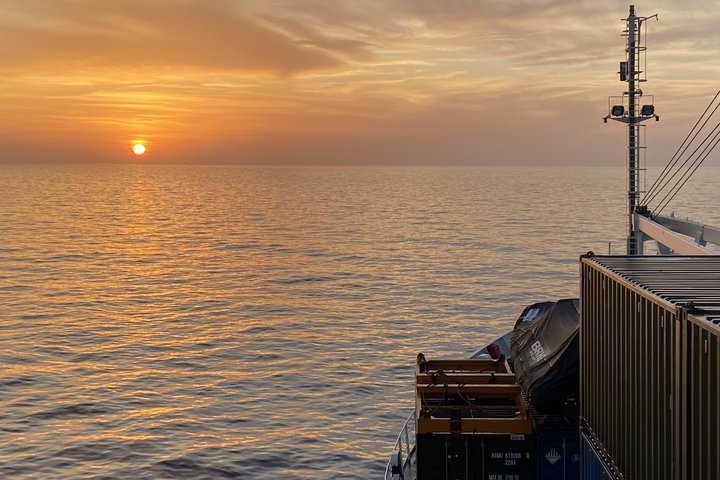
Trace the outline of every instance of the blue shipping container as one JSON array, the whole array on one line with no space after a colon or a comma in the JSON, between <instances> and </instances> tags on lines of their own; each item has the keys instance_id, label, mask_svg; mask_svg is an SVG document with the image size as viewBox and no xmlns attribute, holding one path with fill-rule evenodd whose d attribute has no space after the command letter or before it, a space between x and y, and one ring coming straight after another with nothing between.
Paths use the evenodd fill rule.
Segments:
<instances>
[{"instance_id":1,"label":"blue shipping container","mask_svg":"<svg viewBox=\"0 0 720 480\"><path fill-rule=\"evenodd\" d=\"M545 480L580 480L580 446L579 433L575 431L553 432L542 433L538 435L538 479Z\"/></svg>"},{"instance_id":2,"label":"blue shipping container","mask_svg":"<svg viewBox=\"0 0 720 480\"><path fill-rule=\"evenodd\" d=\"M607 465L602 459L600 454L583 431L580 436L582 480L614 480L620 478L612 473L612 468Z\"/></svg>"}]
</instances>

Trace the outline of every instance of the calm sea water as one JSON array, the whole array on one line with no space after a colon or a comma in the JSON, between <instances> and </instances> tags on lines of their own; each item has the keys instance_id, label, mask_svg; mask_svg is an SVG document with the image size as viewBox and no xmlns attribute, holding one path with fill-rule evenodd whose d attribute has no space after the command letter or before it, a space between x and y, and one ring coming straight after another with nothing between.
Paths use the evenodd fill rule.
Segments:
<instances>
[{"instance_id":1,"label":"calm sea water","mask_svg":"<svg viewBox=\"0 0 720 480\"><path fill-rule=\"evenodd\" d=\"M526 303L577 295L577 257L588 250L607 252L609 241L616 252L623 250L625 179L622 168L282 168L115 166L99 167L1 167L0 173L0 478L341 478L364 479L380 477L397 432L412 404L413 363L416 355L462 357L509 327ZM678 212L720 224L716 191L720 170L706 170L676 204Z\"/></svg>"}]
</instances>

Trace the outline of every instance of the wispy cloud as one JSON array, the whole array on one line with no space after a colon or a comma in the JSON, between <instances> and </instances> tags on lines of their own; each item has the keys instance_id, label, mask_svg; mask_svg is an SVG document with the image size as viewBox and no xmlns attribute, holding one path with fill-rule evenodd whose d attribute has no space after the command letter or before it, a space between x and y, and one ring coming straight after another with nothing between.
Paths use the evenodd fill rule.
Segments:
<instances>
[{"instance_id":1,"label":"wispy cloud","mask_svg":"<svg viewBox=\"0 0 720 480\"><path fill-rule=\"evenodd\" d=\"M73 139L84 138L90 155L103 155L140 135L156 143L152 151L168 159L211 151L215 157L278 160L291 156L310 160L419 158L451 161L526 162L531 157L551 162L577 162L578 148L590 151L582 161L597 162L607 148L608 128L599 133L597 122L604 113L605 97L622 91L615 72L625 49L620 33L627 3L591 0L334 0L270 0L117 0L110 2L94 0L0 0L0 100L3 106L0 130L27 143L41 136L53 155L60 155ZM650 23L648 92L657 94L659 111L675 119L693 117L700 98L717 88L720 14L710 0L687 5L661 0L651 12L639 4L640 14L660 13L661 21ZM664 138L671 138L682 125L671 121L654 128L667 129ZM22 141L13 141L13 156L22 151Z\"/></svg>"},{"instance_id":2,"label":"wispy cloud","mask_svg":"<svg viewBox=\"0 0 720 480\"><path fill-rule=\"evenodd\" d=\"M49 71L97 68L142 68L232 70L289 75L305 71L338 67L340 61L322 49L303 44L278 31L266 27L244 14L234 3L227 1L212 1L202 2L155 0L151 2L134 0L103 2L88 0L47 2L40 0L29 0L21 2L4 2L13 14L0 17L0 64L3 69L14 68Z\"/></svg>"}]
</instances>

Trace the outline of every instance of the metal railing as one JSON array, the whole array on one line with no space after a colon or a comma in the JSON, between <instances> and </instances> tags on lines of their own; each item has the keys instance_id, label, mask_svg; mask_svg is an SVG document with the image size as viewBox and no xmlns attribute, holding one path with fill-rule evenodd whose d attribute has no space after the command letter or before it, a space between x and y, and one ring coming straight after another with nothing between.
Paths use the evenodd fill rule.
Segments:
<instances>
[{"instance_id":1,"label":"metal railing","mask_svg":"<svg viewBox=\"0 0 720 480\"><path fill-rule=\"evenodd\" d=\"M413 411L407 418L399 434L386 467L384 480L393 480L402 479L404 475L406 465L414 452L416 440L415 432L416 426L415 411ZM393 466L398 466L399 476L393 476Z\"/></svg>"},{"instance_id":2,"label":"metal railing","mask_svg":"<svg viewBox=\"0 0 720 480\"><path fill-rule=\"evenodd\" d=\"M670 254L674 252L681 255L707 255L713 253L706 248L706 244L720 245L720 228L695 222L690 220L683 220L674 217L660 216L649 218L635 213L634 223L643 235L643 240L655 240L658 244L658 248L661 254Z\"/></svg>"}]
</instances>

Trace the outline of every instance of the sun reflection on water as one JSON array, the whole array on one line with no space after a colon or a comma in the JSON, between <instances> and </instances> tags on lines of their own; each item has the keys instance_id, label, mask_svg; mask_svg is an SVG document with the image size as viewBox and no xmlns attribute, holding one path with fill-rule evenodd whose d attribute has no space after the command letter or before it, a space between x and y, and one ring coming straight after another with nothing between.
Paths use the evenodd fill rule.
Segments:
<instances>
[{"instance_id":1,"label":"sun reflection on water","mask_svg":"<svg viewBox=\"0 0 720 480\"><path fill-rule=\"evenodd\" d=\"M577 295L577 256L588 250L602 251L609 241L622 242L625 183L620 169L551 169L477 168L282 169L132 166L25 169L4 168L0 187L6 195L1 221L0 326L0 422L6 439L0 457L0 475L124 476L231 475L253 478L332 478L338 470L360 479L378 475L406 411L412 407L412 366L416 354L462 356L508 327L525 304L543 299ZM709 209L701 190L681 205L688 216ZM719 172L711 170L707 186L715 185Z\"/></svg>"}]
</instances>

